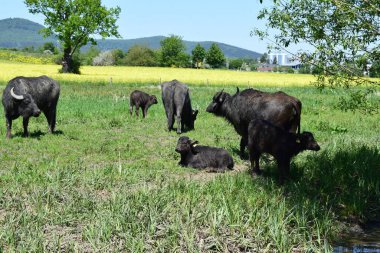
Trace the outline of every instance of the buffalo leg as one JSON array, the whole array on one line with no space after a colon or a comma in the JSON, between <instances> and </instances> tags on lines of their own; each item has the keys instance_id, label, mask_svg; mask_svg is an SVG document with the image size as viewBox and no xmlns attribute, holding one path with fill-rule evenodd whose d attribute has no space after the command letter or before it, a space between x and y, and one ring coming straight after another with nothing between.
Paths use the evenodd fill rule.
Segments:
<instances>
[{"instance_id":1,"label":"buffalo leg","mask_svg":"<svg viewBox=\"0 0 380 253\"><path fill-rule=\"evenodd\" d=\"M169 111L167 114L168 132L169 130L170 132L173 128L174 122L174 115L172 111Z\"/></svg>"},{"instance_id":2,"label":"buffalo leg","mask_svg":"<svg viewBox=\"0 0 380 253\"><path fill-rule=\"evenodd\" d=\"M54 109L49 110L51 111L44 112L46 118L48 123L48 127L49 129L48 128L49 133L53 133L55 128L56 120L56 110Z\"/></svg>"},{"instance_id":3,"label":"buffalo leg","mask_svg":"<svg viewBox=\"0 0 380 253\"><path fill-rule=\"evenodd\" d=\"M24 119L23 117L23 125L24 131L23 135L24 137L28 137L29 136L28 129L29 117L25 117Z\"/></svg>"},{"instance_id":4,"label":"buffalo leg","mask_svg":"<svg viewBox=\"0 0 380 253\"><path fill-rule=\"evenodd\" d=\"M244 157L244 153L246 145L247 147L248 142L246 137L242 137L240 143L240 158L243 159Z\"/></svg>"},{"instance_id":5,"label":"buffalo leg","mask_svg":"<svg viewBox=\"0 0 380 253\"><path fill-rule=\"evenodd\" d=\"M251 165L251 172L253 176L260 175L261 173L261 171L259 165L260 153L254 150L250 150L250 154L249 154Z\"/></svg>"},{"instance_id":6,"label":"buffalo leg","mask_svg":"<svg viewBox=\"0 0 380 253\"><path fill-rule=\"evenodd\" d=\"M183 125L181 121L181 111L177 110L176 118L177 124L177 134L181 134Z\"/></svg>"},{"instance_id":7,"label":"buffalo leg","mask_svg":"<svg viewBox=\"0 0 380 253\"><path fill-rule=\"evenodd\" d=\"M132 116L133 112L133 105L131 104L129 108L130 116Z\"/></svg>"},{"instance_id":8,"label":"buffalo leg","mask_svg":"<svg viewBox=\"0 0 380 253\"><path fill-rule=\"evenodd\" d=\"M289 178L290 174L290 159L281 159L279 162L278 160L279 177L279 183L282 184L283 184L285 180Z\"/></svg>"},{"instance_id":9,"label":"buffalo leg","mask_svg":"<svg viewBox=\"0 0 380 253\"><path fill-rule=\"evenodd\" d=\"M12 120L11 118L6 116L6 128L7 126L6 138L9 138L7 139L11 138L11 132L12 124Z\"/></svg>"},{"instance_id":10,"label":"buffalo leg","mask_svg":"<svg viewBox=\"0 0 380 253\"><path fill-rule=\"evenodd\" d=\"M145 118L147 113L147 106L146 106L142 108L143 118Z\"/></svg>"},{"instance_id":11,"label":"buffalo leg","mask_svg":"<svg viewBox=\"0 0 380 253\"><path fill-rule=\"evenodd\" d=\"M139 110L140 108L138 103L137 105L136 103L135 108L136 117L139 117Z\"/></svg>"}]
</instances>

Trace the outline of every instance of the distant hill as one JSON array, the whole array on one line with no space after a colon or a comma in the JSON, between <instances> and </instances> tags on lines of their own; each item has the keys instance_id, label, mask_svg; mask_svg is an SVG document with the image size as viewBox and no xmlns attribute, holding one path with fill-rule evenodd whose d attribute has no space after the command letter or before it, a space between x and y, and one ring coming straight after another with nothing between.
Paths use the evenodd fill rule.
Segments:
<instances>
[{"instance_id":1,"label":"distant hill","mask_svg":"<svg viewBox=\"0 0 380 253\"><path fill-rule=\"evenodd\" d=\"M24 19L18 18L10 18L6 19L0 20L0 47L7 48L23 48L31 46L38 47L42 45L46 42L56 42L56 39L53 37L47 38L43 38L43 36L37 32L45 27L34 22Z\"/></svg>"},{"instance_id":2,"label":"distant hill","mask_svg":"<svg viewBox=\"0 0 380 253\"><path fill-rule=\"evenodd\" d=\"M56 43L56 39L54 37L44 38L38 31L45 27L37 23L25 19L17 18L9 18L7 19L0 20L0 47L7 48L22 48L30 46L38 47L42 45L46 42L52 42ZM128 51L128 49L134 45L143 45L153 49L157 49L160 48L160 41L166 37L163 36L155 36L151 37L132 39L114 39L98 40L98 46L100 50L122 49L124 51ZM256 52L226 44L217 42L216 42L227 58L257 58L261 56L261 54ZM184 40L187 53L191 54L191 52L198 42L205 48L207 49L215 42L209 41L196 42ZM80 50L86 51L89 46L85 46Z\"/></svg>"}]
</instances>

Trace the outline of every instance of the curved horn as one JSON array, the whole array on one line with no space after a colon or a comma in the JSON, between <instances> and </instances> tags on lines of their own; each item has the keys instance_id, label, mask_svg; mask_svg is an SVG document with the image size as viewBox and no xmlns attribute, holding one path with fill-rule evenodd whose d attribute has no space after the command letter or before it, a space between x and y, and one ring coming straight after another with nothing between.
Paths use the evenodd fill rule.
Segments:
<instances>
[{"instance_id":1,"label":"curved horn","mask_svg":"<svg viewBox=\"0 0 380 253\"><path fill-rule=\"evenodd\" d=\"M17 100L23 100L24 98L24 96L20 95L16 95L13 90L14 88L13 86L10 91L12 97L16 99Z\"/></svg>"}]
</instances>

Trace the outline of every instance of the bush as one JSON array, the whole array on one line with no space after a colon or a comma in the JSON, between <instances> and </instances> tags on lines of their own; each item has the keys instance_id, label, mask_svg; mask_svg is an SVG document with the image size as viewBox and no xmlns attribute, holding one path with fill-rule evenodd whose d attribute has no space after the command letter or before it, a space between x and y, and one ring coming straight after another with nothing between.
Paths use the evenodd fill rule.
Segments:
<instances>
[{"instance_id":1,"label":"bush","mask_svg":"<svg viewBox=\"0 0 380 253\"><path fill-rule=\"evenodd\" d=\"M115 58L113 53L111 52L113 51L103 51L105 52L101 52L98 56L93 59L93 65L96 66L110 66L115 65Z\"/></svg>"}]
</instances>

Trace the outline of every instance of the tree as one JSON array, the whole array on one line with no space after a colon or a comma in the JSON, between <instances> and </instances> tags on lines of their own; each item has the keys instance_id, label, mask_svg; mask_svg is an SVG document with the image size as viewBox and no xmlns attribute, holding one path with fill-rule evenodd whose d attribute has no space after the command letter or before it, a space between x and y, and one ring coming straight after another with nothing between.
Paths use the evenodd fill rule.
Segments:
<instances>
[{"instance_id":1,"label":"tree","mask_svg":"<svg viewBox=\"0 0 380 253\"><path fill-rule=\"evenodd\" d=\"M279 64L278 63L277 60L277 58L275 55L272 61L272 64L275 65Z\"/></svg>"},{"instance_id":2,"label":"tree","mask_svg":"<svg viewBox=\"0 0 380 253\"><path fill-rule=\"evenodd\" d=\"M380 59L375 61L374 61L372 65L369 70L369 76L372 77L380 78Z\"/></svg>"},{"instance_id":3,"label":"tree","mask_svg":"<svg viewBox=\"0 0 380 253\"><path fill-rule=\"evenodd\" d=\"M225 57L222 51L219 46L215 43L212 43L211 47L208 50L206 54L206 62L213 68L217 68L222 67L225 62Z\"/></svg>"},{"instance_id":4,"label":"tree","mask_svg":"<svg viewBox=\"0 0 380 253\"><path fill-rule=\"evenodd\" d=\"M56 54L58 53L58 49L55 46L53 42L48 42L44 43L42 47L42 51L44 51L48 50L52 53Z\"/></svg>"},{"instance_id":5,"label":"tree","mask_svg":"<svg viewBox=\"0 0 380 253\"><path fill-rule=\"evenodd\" d=\"M91 45L87 51L80 54L80 60L81 64L86 65L92 65L93 61L93 59L99 55L101 51L100 50L98 47Z\"/></svg>"},{"instance_id":6,"label":"tree","mask_svg":"<svg viewBox=\"0 0 380 253\"><path fill-rule=\"evenodd\" d=\"M79 73L79 69L74 68L75 64L73 57L74 53L83 46L89 43L96 45L95 37L91 37L96 34L100 35L103 39L111 36L120 37L117 30L116 21L119 17L120 9L119 7L108 9L101 5L101 0L25 0L24 2L28 8L30 13L34 14L39 13L44 15L46 28L42 29L42 33L47 37L51 35L56 35L62 45L63 51L62 72L67 73Z\"/></svg>"},{"instance_id":7,"label":"tree","mask_svg":"<svg viewBox=\"0 0 380 253\"><path fill-rule=\"evenodd\" d=\"M278 49L288 50L286 48L293 44L306 43L312 46L314 51L309 53L304 50L294 54L300 61L313 65L313 69L322 70L318 76L316 84L320 89L328 85L335 87L342 86L346 88L359 84L379 85L380 81L366 79L358 76L358 69L355 65L360 57L365 57L369 62L373 62L380 58L380 0L274 0L272 6L263 9L257 18L267 20L267 31L261 31L257 29L251 33L272 40ZM277 31L275 35L269 36L269 29Z\"/></svg>"},{"instance_id":8,"label":"tree","mask_svg":"<svg viewBox=\"0 0 380 253\"><path fill-rule=\"evenodd\" d=\"M232 69L240 69L242 66L244 62L243 59L238 58L236 59L231 59L229 63L229 68Z\"/></svg>"},{"instance_id":9,"label":"tree","mask_svg":"<svg viewBox=\"0 0 380 253\"><path fill-rule=\"evenodd\" d=\"M156 54L153 50L147 47L138 45L129 48L129 49L125 58L125 61L126 65L133 66L155 66L157 65Z\"/></svg>"},{"instance_id":10,"label":"tree","mask_svg":"<svg viewBox=\"0 0 380 253\"><path fill-rule=\"evenodd\" d=\"M171 36L160 41L161 49L161 64L162 66L187 67L189 64L190 57L185 52L186 47L185 46L181 37L175 35L171 35Z\"/></svg>"},{"instance_id":11,"label":"tree","mask_svg":"<svg viewBox=\"0 0 380 253\"><path fill-rule=\"evenodd\" d=\"M268 59L268 55L269 54L265 53L260 57L260 63L267 63Z\"/></svg>"},{"instance_id":12,"label":"tree","mask_svg":"<svg viewBox=\"0 0 380 253\"><path fill-rule=\"evenodd\" d=\"M97 56L93 59L93 61L92 65L97 66L110 66L115 65L115 57L112 51L105 51L103 52L102 52Z\"/></svg>"},{"instance_id":13,"label":"tree","mask_svg":"<svg viewBox=\"0 0 380 253\"><path fill-rule=\"evenodd\" d=\"M206 51L204 47L203 47L198 43L194 49L192 51L192 60L195 65L196 68L199 68L204 60L206 55Z\"/></svg>"}]
</instances>

